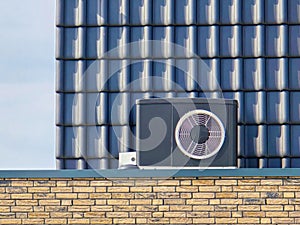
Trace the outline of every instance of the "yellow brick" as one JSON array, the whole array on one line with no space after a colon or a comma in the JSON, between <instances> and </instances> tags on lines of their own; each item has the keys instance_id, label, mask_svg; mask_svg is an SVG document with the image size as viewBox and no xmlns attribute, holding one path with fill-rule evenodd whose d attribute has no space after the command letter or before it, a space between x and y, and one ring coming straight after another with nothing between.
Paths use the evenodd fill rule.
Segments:
<instances>
[{"instance_id":1,"label":"yellow brick","mask_svg":"<svg viewBox=\"0 0 300 225\"><path fill-rule=\"evenodd\" d=\"M92 218L91 220L91 224L103 224L107 225L109 224L113 224L112 221L112 219L110 218L99 218L95 219L97 218Z\"/></svg>"},{"instance_id":2,"label":"yellow brick","mask_svg":"<svg viewBox=\"0 0 300 225\"><path fill-rule=\"evenodd\" d=\"M176 188L176 192L198 192L198 186L179 186L177 187Z\"/></svg>"},{"instance_id":3,"label":"yellow brick","mask_svg":"<svg viewBox=\"0 0 300 225\"><path fill-rule=\"evenodd\" d=\"M193 211L199 211L203 212L208 211L214 211L214 206L210 205L193 205L192 208L193 206Z\"/></svg>"},{"instance_id":4,"label":"yellow brick","mask_svg":"<svg viewBox=\"0 0 300 225\"><path fill-rule=\"evenodd\" d=\"M72 205L72 200L70 200L62 199L61 201L61 205L64 206L68 206Z\"/></svg>"},{"instance_id":5,"label":"yellow brick","mask_svg":"<svg viewBox=\"0 0 300 225\"><path fill-rule=\"evenodd\" d=\"M199 186L199 191L202 192L220 192L221 190L220 186Z\"/></svg>"},{"instance_id":6,"label":"yellow brick","mask_svg":"<svg viewBox=\"0 0 300 225\"><path fill-rule=\"evenodd\" d=\"M132 193L112 193L112 198L115 199L130 199L134 198L134 194Z\"/></svg>"},{"instance_id":7,"label":"yellow brick","mask_svg":"<svg viewBox=\"0 0 300 225\"><path fill-rule=\"evenodd\" d=\"M209 205L216 205L221 204L221 203L220 199L210 199L209 201Z\"/></svg>"},{"instance_id":8,"label":"yellow brick","mask_svg":"<svg viewBox=\"0 0 300 225\"><path fill-rule=\"evenodd\" d=\"M169 224L169 220L170 222L169 218L148 218L147 220L147 224Z\"/></svg>"},{"instance_id":9,"label":"yellow brick","mask_svg":"<svg viewBox=\"0 0 300 225\"><path fill-rule=\"evenodd\" d=\"M153 212L158 211L158 206L148 205L140 205L136 206L136 211L141 212L147 212L145 211ZM161 211L160 209L159 211Z\"/></svg>"},{"instance_id":10,"label":"yellow brick","mask_svg":"<svg viewBox=\"0 0 300 225\"><path fill-rule=\"evenodd\" d=\"M274 192L278 191L278 186L256 186L256 191L261 192Z\"/></svg>"},{"instance_id":11,"label":"yellow brick","mask_svg":"<svg viewBox=\"0 0 300 225\"><path fill-rule=\"evenodd\" d=\"M2 213L6 212L10 212L10 207L6 206L0 206L0 212ZM12 206L12 208L13 208L13 207ZM12 210L12 212L13 212L13 211Z\"/></svg>"},{"instance_id":12,"label":"yellow brick","mask_svg":"<svg viewBox=\"0 0 300 225\"><path fill-rule=\"evenodd\" d=\"M152 187L146 186L142 186L144 187L130 187L130 192L151 192L152 191Z\"/></svg>"},{"instance_id":13,"label":"yellow brick","mask_svg":"<svg viewBox=\"0 0 300 225\"><path fill-rule=\"evenodd\" d=\"M130 212L129 217L134 218L150 218L152 217L152 213L150 212Z\"/></svg>"},{"instance_id":14,"label":"yellow brick","mask_svg":"<svg viewBox=\"0 0 300 225\"><path fill-rule=\"evenodd\" d=\"M130 199L130 205L146 205L144 204L149 205L151 204L151 199Z\"/></svg>"},{"instance_id":15,"label":"yellow brick","mask_svg":"<svg viewBox=\"0 0 300 225\"><path fill-rule=\"evenodd\" d=\"M56 198L59 199L76 199L77 198L77 194L75 193L56 193Z\"/></svg>"},{"instance_id":16,"label":"yellow brick","mask_svg":"<svg viewBox=\"0 0 300 225\"><path fill-rule=\"evenodd\" d=\"M211 212L209 213L209 217L231 217L231 212L225 211L220 211L218 212Z\"/></svg>"},{"instance_id":17,"label":"yellow brick","mask_svg":"<svg viewBox=\"0 0 300 225\"><path fill-rule=\"evenodd\" d=\"M126 187L135 186L135 182L136 181L122 178L114 178L114 180L112 180L113 184L113 186L124 186Z\"/></svg>"},{"instance_id":18,"label":"yellow brick","mask_svg":"<svg viewBox=\"0 0 300 225\"><path fill-rule=\"evenodd\" d=\"M239 205L238 208L239 211L260 211L260 207L262 206L259 205Z\"/></svg>"},{"instance_id":19,"label":"yellow brick","mask_svg":"<svg viewBox=\"0 0 300 225\"><path fill-rule=\"evenodd\" d=\"M73 205L94 205L95 204L95 200L85 199L77 199L79 200L75 199L73 201Z\"/></svg>"},{"instance_id":20,"label":"yellow brick","mask_svg":"<svg viewBox=\"0 0 300 225\"><path fill-rule=\"evenodd\" d=\"M91 181L77 180L71 180L73 181L68 181L67 184L67 186L76 187L85 187L89 186L90 182ZM94 182L93 180L92 182ZM94 186L93 184L92 186Z\"/></svg>"},{"instance_id":21,"label":"yellow brick","mask_svg":"<svg viewBox=\"0 0 300 225\"><path fill-rule=\"evenodd\" d=\"M48 187L29 187L28 189L28 193L46 193L50 192L50 188Z\"/></svg>"},{"instance_id":22,"label":"yellow brick","mask_svg":"<svg viewBox=\"0 0 300 225\"><path fill-rule=\"evenodd\" d=\"M122 200L118 199L118 200L113 199L109 200L111 199L107 200L107 204L110 205L129 205L129 200Z\"/></svg>"},{"instance_id":23,"label":"yellow brick","mask_svg":"<svg viewBox=\"0 0 300 225\"><path fill-rule=\"evenodd\" d=\"M90 183L92 187L95 186L95 187L100 186L109 187L107 186L112 186L112 181L106 180L94 180L96 181L91 181Z\"/></svg>"},{"instance_id":24,"label":"yellow brick","mask_svg":"<svg viewBox=\"0 0 300 225\"><path fill-rule=\"evenodd\" d=\"M157 193L145 193L141 192L139 193L134 193L134 198L139 199L143 199L147 198L151 199L155 199L157 195Z\"/></svg>"},{"instance_id":25,"label":"yellow brick","mask_svg":"<svg viewBox=\"0 0 300 225\"><path fill-rule=\"evenodd\" d=\"M69 209L65 206L45 206L45 211L48 212L65 212Z\"/></svg>"},{"instance_id":26,"label":"yellow brick","mask_svg":"<svg viewBox=\"0 0 300 225\"><path fill-rule=\"evenodd\" d=\"M185 216L190 217L199 217L197 218L202 217L200 218L208 217L209 213L207 212L190 212L192 211L186 213L187 215Z\"/></svg>"},{"instance_id":27,"label":"yellow brick","mask_svg":"<svg viewBox=\"0 0 300 225\"><path fill-rule=\"evenodd\" d=\"M145 218L136 218L136 224L146 224L147 223L147 219Z\"/></svg>"},{"instance_id":28,"label":"yellow brick","mask_svg":"<svg viewBox=\"0 0 300 225\"><path fill-rule=\"evenodd\" d=\"M76 218L78 219L68 219L68 224L81 224L79 225L85 224L89 224L89 219L82 219Z\"/></svg>"},{"instance_id":29,"label":"yellow brick","mask_svg":"<svg viewBox=\"0 0 300 225\"><path fill-rule=\"evenodd\" d=\"M271 219L269 218L261 218L260 221L261 224L270 224L271 223Z\"/></svg>"},{"instance_id":30,"label":"yellow brick","mask_svg":"<svg viewBox=\"0 0 300 225\"><path fill-rule=\"evenodd\" d=\"M80 205L82 206L70 206L68 207L68 211L73 212L79 212L90 211L90 206L86 206Z\"/></svg>"},{"instance_id":31,"label":"yellow brick","mask_svg":"<svg viewBox=\"0 0 300 225\"><path fill-rule=\"evenodd\" d=\"M170 207L170 211L192 211L192 206L190 205L171 205Z\"/></svg>"},{"instance_id":32,"label":"yellow brick","mask_svg":"<svg viewBox=\"0 0 300 225\"><path fill-rule=\"evenodd\" d=\"M0 215L0 219L10 219L8 218L14 219L15 217L15 213L5 212L1 212Z\"/></svg>"},{"instance_id":33,"label":"yellow brick","mask_svg":"<svg viewBox=\"0 0 300 225\"><path fill-rule=\"evenodd\" d=\"M235 192L219 192L221 193L216 193L216 198L237 198L237 193Z\"/></svg>"},{"instance_id":34,"label":"yellow brick","mask_svg":"<svg viewBox=\"0 0 300 225\"><path fill-rule=\"evenodd\" d=\"M260 197L260 193L258 192L252 192L254 193L250 192L238 192L238 198L258 198Z\"/></svg>"},{"instance_id":35,"label":"yellow brick","mask_svg":"<svg viewBox=\"0 0 300 225\"><path fill-rule=\"evenodd\" d=\"M36 212L44 212L45 210L45 206L33 206L33 211Z\"/></svg>"},{"instance_id":36,"label":"yellow brick","mask_svg":"<svg viewBox=\"0 0 300 225\"><path fill-rule=\"evenodd\" d=\"M135 223L135 219L133 218L113 218L113 223L116 224L133 224Z\"/></svg>"},{"instance_id":37,"label":"yellow brick","mask_svg":"<svg viewBox=\"0 0 300 225\"><path fill-rule=\"evenodd\" d=\"M181 205L185 204L185 201L190 201L192 200L178 199L165 199L164 202L164 204L169 205L174 205L183 204ZM198 200L194 201L197 202L197 201ZM192 204L192 202L189 203ZM187 204L189 204L188 202ZM200 200L199 201L200 203Z\"/></svg>"},{"instance_id":38,"label":"yellow brick","mask_svg":"<svg viewBox=\"0 0 300 225\"><path fill-rule=\"evenodd\" d=\"M237 218L216 218L216 223L219 224L217 223L226 224L236 224L237 222Z\"/></svg>"},{"instance_id":39,"label":"yellow brick","mask_svg":"<svg viewBox=\"0 0 300 225\"><path fill-rule=\"evenodd\" d=\"M245 192L249 191L254 192L255 190L255 186L234 186L233 189L234 192Z\"/></svg>"},{"instance_id":40,"label":"yellow brick","mask_svg":"<svg viewBox=\"0 0 300 225\"><path fill-rule=\"evenodd\" d=\"M31 194L11 194L11 199L32 199L33 197L33 195Z\"/></svg>"},{"instance_id":41,"label":"yellow brick","mask_svg":"<svg viewBox=\"0 0 300 225\"><path fill-rule=\"evenodd\" d=\"M192 218L184 218L180 217L182 218L170 218L170 224L191 224L192 222Z\"/></svg>"},{"instance_id":42,"label":"yellow brick","mask_svg":"<svg viewBox=\"0 0 300 225\"><path fill-rule=\"evenodd\" d=\"M214 224L215 219L213 218L192 218L193 224Z\"/></svg>"},{"instance_id":43,"label":"yellow brick","mask_svg":"<svg viewBox=\"0 0 300 225\"><path fill-rule=\"evenodd\" d=\"M0 199L10 199L10 194L0 194Z\"/></svg>"},{"instance_id":44,"label":"yellow brick","mask_svg":"<svg viewBox=\"0 0 300 225\"><path fill-rule=\"evenodd\" d=\"M13 181L11 182L11 186L16 187L28 187L33 186L33 181L28 181L28 180L26 181Z\"/></svg>"},{"instance_id":45,"label":"yellow brick","mask_svg":"<svg viewBox=\"0 0 300 225\"><path fill-rule=\"evenodd\" d=\"M163 200L161 199L153 199L152 202L153 205L162 205L163 204Z\"/></svg>"},{"instance_id":46,"label":"yellow brick","mask_svg":"<svg viewBox=\"0 0 300 225\"><path fill-rule=\"evenodd\" d=\"M180 180L180 185L183 186L187 186L190 185L188 186L192 185L192 180Z\"/></svg>"},{"instance_id":47,"label":"yellow brick","mask_svg":"<svg viewBox=\"0 0 300 225\"><path fill-rule=\"evenodd\" d=\"M31 206L38 205L38 200L16 200L16 205L21 206ZM2 202L0 199L0 205L6 205L1 203ZM14 205L14 204L15 203L11 204Z\"/></svg>"},{"instance_id":48,"label":"yellow brick","mask_svg":"<svg viewBox=\"0 0 300 225\"><path fill-rule=\"evenodd\" d=\"M215 185L221 185L219 186L227 185L231 186L232 185L237 185L237 180L216 180L215 183Z\"/></svg>"},{"instance_id":49,"label":"yellow brick","mask_svg":"<svg viewBox=\"0 0 300 225\"><path fill-rule=\"evenodd\" d=\"M283 210L283 206L277 205L261 205L261 210L264 211L281 211Z\"/></svg>"},{"instance_id":50,"label":"yellow brick","mask_svg":"<svg viewBox=\"0 0 300 225\"><path fill-rule=\"evenodd\" d=\"M56 184L57 187L66 187L67 185L67 181L57 181Z\"/></svg>"},{"instance_id":51,"label":"yellow brick","mask_svg":"<svg viewBox=\"0 0 300 225\"><path fill-rule=\"evenodd\" d=\"M95 187L73 187L73 192L79 193L80 192L86 192L90 193L91 192L95 192Z\"/></svg>"},{"instance_id":52,"label":"yellow brick","mask_svg":"<svg viewBox=\"0 0 300 225\"><path fill-rule=\"evenodd\" d=\"M232 204L236 204L234 205L238 204L242 204L243 200L242 202L242 199L221 199L221 204L226 204L224 205Z\"/></svg>"},{"instance_id":53,"label":"yellow brick","mask_svg":"<svg viewBox=\"0 0 300 225\"><path fill-rule=\"evenodd\" d=\"M231 186L221 186L221 191L224 192L232 192L233 191L233 187Z\"/></svg>"},{"instance_id":54,"label":"yellow brick","mask_svg":"<svg viewBox=\"0 0 300 225\"><path fill-rule=\"evenodd\" d=\"M129 217L129 213L127 212L123 212L119 211L121 212L106 212L106 217L111 218L125 218Z\"/></svg>"},{"instance_id":55,"label":"yellow brick","mask_svg":"<svg viewBox=\"0 0 300 225\"><path fill-rule=\"evenodd\" d=\"M170 211L170 206L166 205L161 205L158 207L158 211L161 212L165 212ZM157 210L156 208L155 212Z\"/></svg>"},{"instance_id":56,"label":"yellow brick","mask_svg":"<svg viewBox=\"0 0 300 225\"><path fill-rule=\"evenodd\" d=\"M108 206L102 205L100 206L91 206L91 211L94 212L101 211L99 212L113 211L113 206Z\"/></svg>"},{"instance_id":57,"label":"yellow brick","mask_svg":"<svg viewBox=\"0 0 300 225\"><path fill-rule=\"evenodd\" d=\"M111 193L116 192L118 193L123 192L129 192L129 187L108 187L108 192L113 192Z\"/></svg>"},{"instance_id":58,"label":"yellow brick","mask_svg":"<svg viewBox=\"0 0 300 225\"><path fill-rule=\"evenodd\" d=\"M152 216L153 218L157 217L158 218L162 218L164 214L163 212L152 212ZM142 211L142 213L143 213L143 212Z\"/></svg>"},{"instance_id":59,"label":"yellow brick","mask_svg":"<svg viewBox=\"0 0 300 225\"><path fill-rule=\"evenodd\" d=\"M203 205L208 204L208 200L206 199L188 199L187 201L186 199L186 204L189 205Z\"/></svg>"},{"instance_id":60,"label":"yellow brick","mask_svg":"<svg viewBox=\"0 0 300 225\"><path fill-rule=\"evenodd\" d=\"M300 191L300 186L279 186L279 191L288 191L286 192L297 191L295 192Z\"/></svg>"},{"instance_id":61,"label":"yellow brick","mask_svg":"<svg viewBox=\"0 0 300 225\"><path fill-rule=\"evenodd\" d=\"M236 211L237 209L237 205L216 205L215 207L215 211Z\"/></svg>"},{"instance_id":62,"label":"yellow brick","mask_svg":"<svg viewBox=\"0 0 300 225\"><path fill-rule=\"evenodd\" d=\"M39 200L39 205L60 205L60 200Z\"/></svg>"},{"instance_id":63,"label":"yellow brick","mask_svg":"<svg viewBox=\"0 0 300 225\"><path fill-rule=\"evenodd\" d=\"M288 217L288 212L266 212L266 217Z\"/></svg>"},{"instance_id":64,"label":"yellow brick","mask_svg":"<svg viewBox=\"0 0 300 225\"><path fill-rule=\"evenodd\" d=\"M22 219L22 224L28 224L32 225L33 224L43 224L44 223L44 219Z\"/></svg>"},{"instance_id":65,"label":"yellow brick","mask_svg":"<svg viewBox=\"0 0 300 225\"><path fill-rule=\"evenodd\" d=\"M18 193L26 193L27 191L27 187L6 187L6 193L15 193L13 194Z\"/></svg>"},{"instance_id":66,"label":"yellow brick","mask_svg":"<svg viewBox=\"0 0 300 225\"><path fill-rule=\"evenodd\" d=\"M107 187L96 187L96 192L101 192L102 193L107 192Z\"/></svg>"},{"instance_id":67,"label":"yellow brick","mask_svg":"<svg viewBox=\"0 0 300 225\"><path fill-rule=\"evenodd\" d=\"M49 218L49 213L47 212L29 212L28 214L28 218Z\"/></svg>"},{"instance_id":68,"label":"yellow brick","mask_svg":"<svg viewBox=\"0 0 300 225\"><path fill-rule=\"evenodd\" d=\"M294 198L295 197L295 193L293 192L283 192L284 199L285 198ZM299 198L300 196L297 192L296 194L296 198Z\"/></svg>"},{"instance_id":69,"label":"yellow brick","mask_svg":"<svg viewBox=\"0 0 300 225\"><path fill-rule=\"evenodd\" d=\"M294 218L272 218L272 223L279 224L287 224L294 223Z\"/></svg>"},{"instance_id":70,"label":"yellow brick","mask_svg":"<svg viewBox=\"0 0 300 225\"><path fill-rule=\"evenodd\" d=\"M281 179L262 179L261 181L261 185L273 185L271 186L276 185L282 185L282 183L283 183Z\"/></svg>"},{"instance_id":71,"label":"yellow brick","mask_svg":"<svg viewBox=\"0 0 300 225\"><path fill-rule=\"evenodd\" d=\"M192 198L192 194L192 193L180 193L180 198ZM197 194L198 193L194 193L193 194Z\"/></svg>"},{"instance_id":72,"label":"yellow brick","mask_svg":"<svg viewBox=\"0 0 300 225\"><path fill-rule=\"evenodd\" d=\"M113 206L110 207L113 207L113 211L120 212L118 211L125 212L135 211L136 207L137 206L122 205L117 205ZM136 211L140 211L142 210L138 210ZM138 205L137 207L139 207ZM147 211L146 209L145 211Z\"/></svg>"},{"instance_id":73,"label":"yellow brick","mask_svg":"<svg viewBox=\"0 0 300 225\"><path fill-rule=\"evenodd\" d=\"M57 193L55 192L66 193L71 193L72 191L72 187L51 187L51 192Z\"/></svg>"},{"instance_id":74,"label":"yellow brick","mask_svg":"<svg viewBox=\"0 0 300 225\"><path fill-rule=\"evenodd\" d=\"M260 220L259 218L238 218L238 223L241 224L258 224Z\"/></svg>"},{"instance_id":75,"label":"yellow brick","mask_svg":"<svg viewBox=\"0 0 300 225\"><path fill-rule=\"evenodd\" d=\"M90 193L90 199L107 199L111 198L112 194L110 193Z\"/></svg>"},{"instance_id":76,"label":"yellow brick","mask_svg":"<svg viewBox=\"0 0 300 225\"><path fill-rule=\"evenodd\" d=\"M9 225L14 224L21 224L21 222L22 224L21 219L0 219L0 224L11 224Z\"/></svg>"},{"instance_id":77,"label":"yellow brick","mask_svg":"<svg viewBox=\"0 0 300 225\"><path fill-rule=\"evenodd\" d=\"M102 218L100 217L105 217L105 212L85 212L84 215L85 218L100 218L98 217Z\"/></svg>"},{"instance_id":78,"label":"yellow brick","mask_svg":"<svg viewBox=\"0 0 300 225\"><path fill-rule=\"evenodd\" d=\"M164 212L164 217L167 217L165 218L170 217L175 217L179 218L182 217L186 217L186 213L184 212Z\"/></svg>"},{"instance_id":79,"label":"yellow brick","mask_svg":"<svg viewBox=\"0 0 300 225\"><path fill-rule=\"evenodd\" d=\"M158 182L157 180L136 180L135 182L135 186L156 186Z\"/></svg>"},{"instance_id":80,"label":"yellow brick","mask_svg":"<svg viewBox=\"0 0 300 225\"><path fill-rule=\"evenodd\" d=\"M288 199L268 199L266 200L268 205L278 204L282 205L283 204L288 204Z\"/></svg>"},{"instance_id":81,"label":"yellow brick","mask_svg":"<svg viewBox=\"0 0 300 225\"><path fill-rule=\"evenodd\" d=\"M175 192L175 187L171 186L161 186L157 187L153 187L153 192Z\"/></svg>"},{"instance_id":82,"label":"yellow brick","mask_svg":"<svg viewBox=\"0 0 300 225\"><path fill-rule=\"evenodd\" d=\"M52 187L56 186L56 182L55 181L45 180L37 180L39 181L34 181L34 186L47 186Z\"/></svg>"},{"instance_id":83,"label":"yellow brick","mask_svg":"<svg viewBox=\"0 0 300 225\"><path fill-rule=\"evenodd\" d=\"M72 218L73 216L72 212L50 212L50 217L53 218Z\"/></svg>"},{"instance_id":84,"label":"yellow brick","mask_svg":"<svg viewBox=\"0 0 300 225\"><path fill-rule=\"evenodd\" d=\"M77 196L78 199L88 199L90 194L88 193L78 193Z\"/></svg>"},{"instance_id":85,"label":"yellow brick","mask_svg":"<svg viewBox=\"0 0 300 225\"><path fill-rule=\"evenodd\" d=\"M36 193L38 194L33 194L33 199L53 199L55 198L55 194L53 193Z\"/></svg>"},{"instance_id":86,"label":"yellow brick","mask_svg":"<svg viewBox=\"0 0 300 225\"><path fill-rule=\"evenodd\" d=\"M292 211L294 212L289 212L289 216L287 217L298 217L299 219L300 215L300 212L298 211Z\"/></svg>"},{"instance_id":87,"label":"yellow brick","mask_svg":"<svg viewBox=\"0 0 300 225\"><path fill-rule=\"evenodd\" d=\"M173 192L171 193L162 193L158 192L157 195L158 198L164 198L162 199L173 198L179 198L180 196L180 194L178 193Z\"/></svg>"},{"instance_id":88,"label":"yellow brick","mask_svg":"<svg viewBox=\"0 0 300 225\"><path fill-rule=\"evenodd\" d=\"M284 211L294 211L295 209L294 205L285 205L284 207ZM300 216L300 215L299 214L299 216Z\"/></svg>"},{"instance_id":89,"label":"yellow brick","mask_svg":"<svg viewBox=\"0 0 300 225\"><path fill-rule=\"evenodd\" d=\"M45 219L45 224L67 224L67 219L63 219L55 218L56 219L50 218L52 219Z\"/></svg>"},{"instance_id":90,"label":"yellow brick","mask_svg":"<svg viewBox=\"0 0 300 225\"><path fill-rule=\"evenodd\" d=\"M106 199L96 199L95 205L106 205L107 201Z\"/></svg>"},{"instance_id":91,"label":"yellow brick","mask_svg":"<svg viewBox=\"0 0 300 225\"><path fill-rule=\"evenodd\" d=\"M213 186L215 181L213 180L204 180L198 179L200 180L192 180L192 185L205 186Z\"/></svg>"},{"instance_id":92,"label":"yellow brick","mask_svg":"<svg viewBox=\"0 0 300 225\"><path fill-rule=\"evenodd\" d=\"M11 209L12 212L32 212L33 210L32 206L12 206Z\"/></svg>"},{"instance_id":93,"label":"yellow brick","mask_svg":"<svg viewBox=\"0 0 300 225\"><path fill-rule=\"evenodd\" d=\"M180 181L178 180L158 180L157 185L162 186L178 186L180 183Z\"/></svg>"},{"instance_id":94,"label":"yellow brick","mask_svg":"<svg viewBox=\"0 0 300 225\"><path fill-rule=\"evenodd\" d=\"M232 213L232 217L234 218L238 218L243 217L243 213L242 212L238 212L234 211Z\"/></svg>"},{"instance_id":95,"label":"yellow brick","mask_svg":"<svg viewBox=\"0 0 300 225\"><path fill-rule=\"evenodd\" d=\"M244 211L243 213L243 217L257 217L255 218L260 217L265 217L266 213L262 211L261 212L255 211Z\"/></svg>"}]
</instances>

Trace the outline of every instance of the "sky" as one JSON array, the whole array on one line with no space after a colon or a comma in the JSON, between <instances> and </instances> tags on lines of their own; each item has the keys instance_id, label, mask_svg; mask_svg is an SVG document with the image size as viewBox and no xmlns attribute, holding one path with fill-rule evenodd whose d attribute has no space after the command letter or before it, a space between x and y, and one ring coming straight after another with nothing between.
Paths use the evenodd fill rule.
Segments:
<instances>
[{"instance_id":1,"label":"sky","mask_svg":"<svg viewBox=\"0 0 300 225\"><path fill-rule=\"evenodd\" d=\"M55 169L55 163L55 80L55 0L0 0L0 25L1 29L0 34L0 169Z\"/></svg>"}]
</instances>

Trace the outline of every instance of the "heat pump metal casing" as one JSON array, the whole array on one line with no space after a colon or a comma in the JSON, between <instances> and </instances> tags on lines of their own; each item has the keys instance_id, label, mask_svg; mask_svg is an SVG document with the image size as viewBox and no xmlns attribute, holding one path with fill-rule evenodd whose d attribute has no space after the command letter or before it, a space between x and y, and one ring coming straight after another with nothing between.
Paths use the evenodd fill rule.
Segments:
<instances>
[{"instance_id":1,"label":"heat pump metal casing","mask_svg":"<svg viewBox=\"0 0 300 225\"><path fill-rule=\"evenodd\" d=\"M137 100L137 137L136 141L137 155L137 165L141 168L174 168L178 167L183 168L233 168L237 167L237 110L238 104L236 100L222 99L187 98L168 98L164 99L158 98L144 99ZM186 114L196 110L203 110L213 113L222 122L225 132L225 138L223 144L217 153L209 158L201 159L195 159L188 156L182 151L178 147L175 136L175 129L180 119ZM151 126L152 130L150 133L149 125L154 118L158 118L162 119L166 126L166 133L164 137L161 137L156 140L151 137L154 132L161 132L161 126ZM151 142L152 148L148 147L150 138ZM148 140L147 144L143 144Z\"/></svg>"}]
</instances>

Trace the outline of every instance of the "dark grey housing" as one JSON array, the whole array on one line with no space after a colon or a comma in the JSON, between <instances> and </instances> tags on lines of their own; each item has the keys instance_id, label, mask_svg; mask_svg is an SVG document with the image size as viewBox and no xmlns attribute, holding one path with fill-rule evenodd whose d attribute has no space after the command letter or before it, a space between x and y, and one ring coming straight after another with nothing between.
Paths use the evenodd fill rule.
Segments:
<instances>
[{"instance_id":1,"label":"dark grey housing","mask_svg":"<svg viewBox=\"0 0 300 225\"><path fill-rule=\"evenodd\" d=\"M237 140L236 136L237 132L237 102L234 100L227 100L196 98L187 99L183 98L169 98L167 99L143 99L137 101L137 165L140 167L150 168L183 167L187 168L196 167L237 167ZM220 150L214 156L204 159L193 159L183 153L178 147L175 140L175 128L180 118L187 113L199 109L211 112L219 118L225 128L225 140ZM162 122L166 124L167 131L164 137L154 135L154 133L159 133L161 128ZM152 131L148 128L154 118L158 118L163 119L152 127ZM144 144L146 139L148 139L148 143ZM151 135L156 136L151 139Z\"/></svg>"},{"instance_id":2,"label":"dark grey housing","mask_svg":"<svg viewBox=\"0 0 300 225\"><path fill-rule=\"evenodd\" d=\"M57 0L57 46L56 50L57 68L56 76L57 110L57 140L56 149L57 169L80 169L93 168L100 169L118 168L118 153L132 151L136 127L135 103L136 99L155 97L201 97L235 99L239 102L238 115L237 148L238 168L291 168L300 167L300 33L300 0ZM152 44L144 45L142 41L161 40L174 43L185 48L188 52L178 52L171 48L153 48ZM195 73L200 70L195 62L200 57L210 70L206 73ZM86 71L92 64L96 64L96 73L87 75ZM138 50L125 45L134 41L141 43ZM105 77L112 72L115 72L113 77L105 83ZM187 70L183 72L177 66L186 63ZM121 48L109 55L104 53L117 47ZM116 65L124 65L120 70L113 71ZM195 83L201 83L201 91ZM156 77L163 79L157 83ZM193 78L195 82L191 82L188 77Z\"/></svg>"}]
</instances>

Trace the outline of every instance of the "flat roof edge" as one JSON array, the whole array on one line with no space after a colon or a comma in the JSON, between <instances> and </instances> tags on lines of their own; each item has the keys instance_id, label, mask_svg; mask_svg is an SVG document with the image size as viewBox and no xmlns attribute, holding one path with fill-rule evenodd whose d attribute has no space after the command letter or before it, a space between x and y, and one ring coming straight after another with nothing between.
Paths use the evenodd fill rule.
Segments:
<instances>
[{"instance_id":1,"label":"flat roof edge","mask_svg":"<svg viewBox=\"0 0 300 225\"><path fill-rule=\"evenodd\" d=\"M260 176L264 177L271 176L279 177L292 176L300 176L300 168L287 168L283 169L279 168L265 168L261 169L251 168L245 168L241 169L208 169L204 170L192 169L151 169L147 170L137 169L119 170L115 169L101 170L34 170L0 170L0 178L158 178L165 177L163 178L174 177L233 177L246 177L253 176L257 177Z\"/></svg>"}]
</instances>

